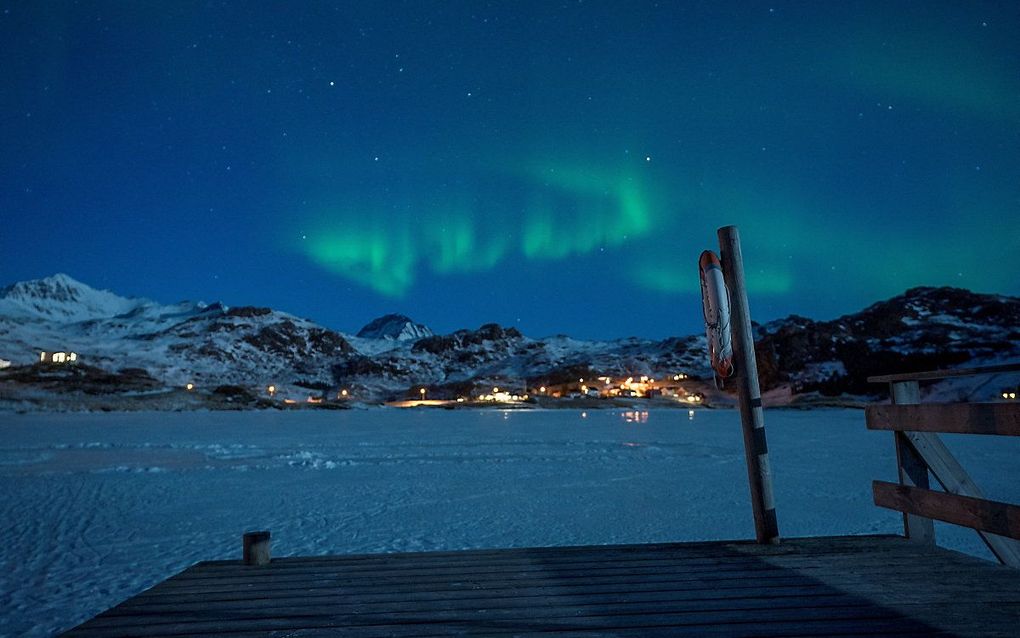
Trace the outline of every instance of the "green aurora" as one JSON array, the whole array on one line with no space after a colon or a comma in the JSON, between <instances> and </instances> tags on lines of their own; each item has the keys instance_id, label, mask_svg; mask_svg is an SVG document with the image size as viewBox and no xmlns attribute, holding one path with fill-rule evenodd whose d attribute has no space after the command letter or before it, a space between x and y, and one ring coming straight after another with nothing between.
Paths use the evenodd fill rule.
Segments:
<instances>
[{"instance_id":1,"label":"green aurora","mask_svg":"<svg viewBox=\"0 0 1020 638\"><path fill-rule=\"evenodd\" d=\"M717 247L717 227L740 226L753 317L760 322L791 314L830 319L916 286L961 286L980 292L1020 295L1020 3L1015 1L775 2L585 2L303 3L292 8L195 2L131 3L96 0L86 3L12 3L0 16L0 140L2 282L31 279L62 271L104 287L162 299L200 298L284 308L340 330L353 330L383 313L402 312L440 332L495 321L535 336L560 332L591 338L691 334L702 330L696 257Z\"/></svg>"},{"instance_id":2,"label":"green aurora","mask_svg":"<svg viewBox=\"0 0 1020 638\"><path fill-rule=\"evenodd\" d=\"M657 220L649 203L650 194L639 178L623 172L603 173L559 166L520 172L518 178L526 195L516 208L480 195L471 203L430 202L424 222L411 205L391 208L382 220L367 207L357 210L326 210L310 226L325 229L302 241L309 256L321 266L383 294L396 297L404 295L415 283L417 273L424 267L436 274L468 273L488 270L507 258L522 257L531 260L561 260L599 250L611 249L622 243L649 235Z\"/></svg>"}]
</instances>

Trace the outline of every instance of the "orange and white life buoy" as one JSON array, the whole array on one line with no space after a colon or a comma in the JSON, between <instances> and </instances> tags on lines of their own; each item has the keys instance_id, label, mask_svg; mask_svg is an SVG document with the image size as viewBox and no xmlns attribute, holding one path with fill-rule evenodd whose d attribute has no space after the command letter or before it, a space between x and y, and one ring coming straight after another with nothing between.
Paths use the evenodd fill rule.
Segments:
<instances>
[{"instance_id":1,"label":"orange and white life buoy","mask_svg":"<svg viewBox=\"0 0 1020 638\"><path fill-rule=\"evenodd\" d=\"M733 374L733 355L730 325L730 307L728 291L725 284L720 260L712 251L704 251L699 258L699 266L705 326L711 365L718 377L727 378Z\"/></svg>"}]
</instances>

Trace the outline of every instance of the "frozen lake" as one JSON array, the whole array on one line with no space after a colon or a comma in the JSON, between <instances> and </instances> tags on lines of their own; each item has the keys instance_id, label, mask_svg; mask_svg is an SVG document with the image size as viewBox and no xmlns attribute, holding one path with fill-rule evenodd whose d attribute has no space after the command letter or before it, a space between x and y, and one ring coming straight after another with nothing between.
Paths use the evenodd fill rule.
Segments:
<instances>
[{"instance_id":1,"label":"frozen lake","mask_svg":"<svg viewBox=\"0 0 1020 638\"><path fill-rule=\"evenodd\" d=\"M0 544L0 634L47 635L65 629L202 559L239 558L242 531L271 529L274 555L749 538L753 533L738 415L730 411L659 411L647 412L607 411L378 411L308 412L0 415L0 465L4 542ZM861 410L767 411L766 416L780 530L786 536L901 532L901 515L872 506L870 482L874 479L895 480L892 434L867 432ZM947 442L990 498L1020 503L1020 440L946 436ZM938 526L940 544L988 557L978 537L969 530Z\"/></svg>"}]
</instances>

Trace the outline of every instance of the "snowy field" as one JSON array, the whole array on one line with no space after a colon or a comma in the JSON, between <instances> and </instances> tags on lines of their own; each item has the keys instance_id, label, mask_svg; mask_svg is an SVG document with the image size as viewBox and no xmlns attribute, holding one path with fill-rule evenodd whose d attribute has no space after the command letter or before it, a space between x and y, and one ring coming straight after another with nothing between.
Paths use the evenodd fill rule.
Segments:
<instances>
[{"instance_id":1,"label":"snowy field","mask_svg":"<svg viewBox=\"0 0 1020 638\"><path fill-rule=\"evenodd\" d=\"M3 523L0 581L0 634L48 635L82 621L201 559L239 558L243 530L271 529L274 555L746 538L753 536L738 416L732 411L591 412L377 411L311 412L0 415L0 513ZM766 415L781 533L788 536L901 532L899 515L871 505L871 479L895 480L892 435L866 431L860 410L769 411ZM949 436L946 440L990 497L1020 503L1020 440ZM937 531L942 545L988 556L975 533L942 525Z\"/></svg>"}]
</instances>

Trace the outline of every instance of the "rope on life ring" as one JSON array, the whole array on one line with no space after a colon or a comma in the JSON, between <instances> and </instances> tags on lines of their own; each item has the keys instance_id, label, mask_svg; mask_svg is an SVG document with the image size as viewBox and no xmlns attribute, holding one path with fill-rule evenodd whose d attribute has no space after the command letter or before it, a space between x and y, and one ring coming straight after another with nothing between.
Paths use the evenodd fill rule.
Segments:
<instances>
[{"instance_id":1,"label":"rope on life ring","mask_svg":"<svg viewBox=\"0 0 1020 638\"><path fill-rule=\"evenodd\" d=\"M720 259L711 251L704 251L699 258L699 269L701 285L704 317L711 366L719 378L729 378L733 373L733 355L730 325L730 305L729 294L725 284Z\"/></svg>"}]
</instances>

